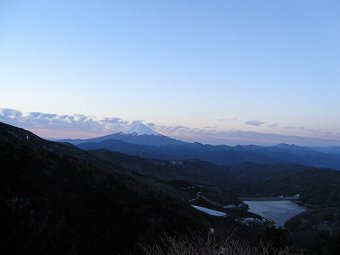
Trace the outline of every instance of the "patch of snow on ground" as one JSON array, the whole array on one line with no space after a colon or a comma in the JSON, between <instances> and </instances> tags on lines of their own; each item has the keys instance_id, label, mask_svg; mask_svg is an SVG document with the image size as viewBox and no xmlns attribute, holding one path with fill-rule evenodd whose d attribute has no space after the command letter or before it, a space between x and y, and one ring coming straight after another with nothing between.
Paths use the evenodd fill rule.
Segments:
<instances>
[{"instance_id":1,"label":"patch of snow on ground","mask_svg":"<svg viewBox=\"0 0 340 255\"><path fill-rule=\"evenodd\" d=\"M228 209L238 208L239 207L235 204L229 204L225 206L222 207Z\"/></svg>"},{"instance_id":2,"label":"patch of snow on ground","mask_svg":"<svg viewBox=\"0 0 340 255\"><path fill-rule=\"evenodd\" d=\"M213 216L216 216L221 217L226 216L226 213L219 211L214 210L207 208L199 206L191 205L193 207L198 210Z\"/></svg>"},{"instance_id":3,"label":"patch of snow on ground","mask_svg":"<svg viewBox=\"0 0 340 255\"><path fill-rule=\"evenodd\" d=\"M252 218L239 218L237 219L236 220L236 221L244 224L248 226L250 226L250 225L255 223L256 224L264 224L268 221L267 220L263 218L264 219Z\"/></svg>"}]
</instances>

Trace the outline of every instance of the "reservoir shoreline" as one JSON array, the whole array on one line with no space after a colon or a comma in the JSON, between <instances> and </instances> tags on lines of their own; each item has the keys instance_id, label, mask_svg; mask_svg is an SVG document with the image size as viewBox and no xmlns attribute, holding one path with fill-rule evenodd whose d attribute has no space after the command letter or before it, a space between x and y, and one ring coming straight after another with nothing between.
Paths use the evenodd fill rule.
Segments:
<instances>
[{"instance_id":1,"label":"reservoir shoreline","mask_svg":"<svg viewBox=\"0 0 340 255\"><path fill-rule=\"evenodd\" d=\"M307 208L296 203L297 199L289 199L281 197L269 198L267 201L262 198L254 198L251 200L241 200L249 206L248 211L259 215L264 218L274 221L276 226L280 227L284 227L285 222L286 222L291 218L307 210Z\"/></svg>"}]
</instances>

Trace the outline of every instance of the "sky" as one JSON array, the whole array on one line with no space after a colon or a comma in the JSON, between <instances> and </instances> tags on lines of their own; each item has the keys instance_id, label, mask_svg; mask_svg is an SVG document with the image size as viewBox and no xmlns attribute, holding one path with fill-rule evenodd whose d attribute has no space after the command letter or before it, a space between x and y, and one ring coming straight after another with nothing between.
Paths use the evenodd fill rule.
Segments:
<instances>
[{"instance_id":1,"label":"sky","mask_svg":"<svg viewBox=\"0 0 340 255\"><path fill-rule=\"evenodd\" d=\"M186 140L217 144L251 143L266 144L285 142L313 145L340 145L340 1L288 0L181 1L137 0L112 1L76 0L1 0L0 5L0 121L27 128L46 138L92 137L122 130L135 121L140 121L167 135Z\"/></svg>"}]
</instances>

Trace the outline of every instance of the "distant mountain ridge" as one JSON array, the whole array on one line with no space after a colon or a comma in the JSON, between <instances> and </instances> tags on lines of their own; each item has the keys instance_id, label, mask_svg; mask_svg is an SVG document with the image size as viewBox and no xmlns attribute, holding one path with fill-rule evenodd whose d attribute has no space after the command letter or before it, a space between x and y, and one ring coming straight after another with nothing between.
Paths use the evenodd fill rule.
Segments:
<instances>
[{"instance_id":1,"label":"distant mountain ridge","mask_svg":"<svg viewBox=\"0 0 340 255\"><path fill-rule=\"evenodd\" d=\"M281 146L262 147L253 145L247 146L236 146L232 147L223 145L217 146L209 145L205 145L198 143L189 143L181 145L152 146L137 144L131 144L126 142L115 140L105 140L100 142L89 142L77 144L79 148L87 150L106 149L111 151L124 153L130 155L151 158L169 160L179 160L196 159L205 161L222 166L248 162L270 164L298 164L322 168L330 168L340 170L340 159L339 155L322 153L306 147L288 147L284 148Z\"/></svg>"},{"instance_id":2,"label":"distant mountain ridge","mask_svg":"<svg viewBox=\"0 0 340 255\"><path fill-rule=\"evenodd\" d=\"M82 149L89 150L106 149L111 151L124 153L129 155L150 158L170 160L181 160L194 159L206 161L215 164L224 166L227 165L249 162L271 164L298 164L316 167L329 168L340 170L340 155L333 153L327 151L336 152L338 148L312 148L299 146L292 144L279 144L275 146L237 145L238 146L217 145L213 145L197 143L191 143L178 140L165 136L154 131L141 123L136 123L125 131L109 135L91 139L63 140L58 142L70 142Z\"/></svg>"},{"instance_id":3,"label":"distant mountain ridge","mask_svg":"<svg viewBox=\"0 0 340 255\"><path fill-rule=\"evenodd\" d=\"M328 147L315 147L313 148L316 152L317 151L325 153L338 154L340 155L340 146L330 146Z\"/></svg>"}]
</instances>

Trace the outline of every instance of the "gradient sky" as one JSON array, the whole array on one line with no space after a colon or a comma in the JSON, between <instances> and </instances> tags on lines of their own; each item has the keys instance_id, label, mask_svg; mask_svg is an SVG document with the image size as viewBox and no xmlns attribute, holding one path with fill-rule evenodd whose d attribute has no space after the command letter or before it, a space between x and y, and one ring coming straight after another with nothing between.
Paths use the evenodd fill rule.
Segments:
<instances>
[{"instance_id":1,"label":"gradient sky","mask_svg":"<svg viewBox=\"0 0 340 255\"><path fill-rule=\"evenodd\" d=\"M340 1L286 0L182 1L146 1L140 0L126 1L1 0L0 5L0 109L8 108L28 113L33 112L74 115L79 114L101 119L108 118L118 118L126 122L137 120L163 127L183 126L195 130L202 130L202 140L209 141L207 132L242 131L323 138L340 141ZM78 136L94 135L95 130L87 130L85 125ZM50 127L45 136L58 136Z\"/></svg>"}]
</instances>

